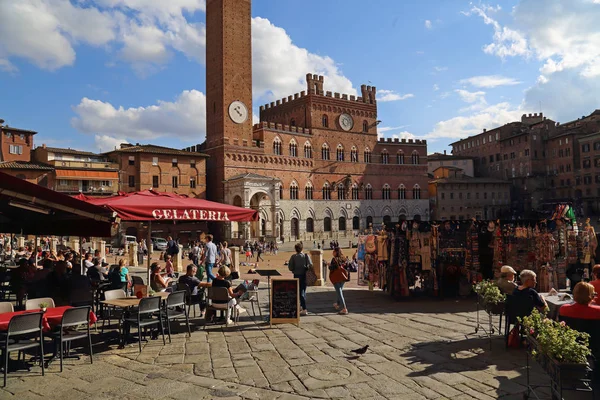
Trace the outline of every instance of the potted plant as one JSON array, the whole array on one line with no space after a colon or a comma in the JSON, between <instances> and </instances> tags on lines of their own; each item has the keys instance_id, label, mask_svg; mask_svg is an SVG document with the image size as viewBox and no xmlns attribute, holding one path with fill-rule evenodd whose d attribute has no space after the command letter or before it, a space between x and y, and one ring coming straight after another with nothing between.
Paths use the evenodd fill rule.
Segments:
<instances>
[{"instance_id":1,"label":"potted plant","mask_svg":"<svg viewBox=\"0 0 600 400\"><path fill-rule=\"evenodd\" d=\"M45 313L47 310L48 305L50 304L43 302L42 303L38 303L40 304L38 305L43 313Z\"/></svg>"},{"instance_id":2,"label":"potted plant","mask_svg":"<svg viewBox=\"0 0 600 400\"><path fill-rule=\"evenodd\" d=\"M558 322L548 319L535 308L530 315L519 320L524 330L531 349L531 353L553 380L563 386L576 387L582 379L586 379L589 371L588 357L591 353L589 346L589 335L572 329L563 322Z\"/></svg>"},{"instance_id":3,"label":"potted plant","mask_svg":"<svg viewBox=\"0 0 600 400\"><path fill-rule=\"evenodd\" d=\"M506 297L500 290L496 284L496 283L490 280L478 282L474 287L474 291L478 294L478 300L481 306L487 311L492 314L501 314L504 310L504 304Z\"/></svg>"}]
</instances>

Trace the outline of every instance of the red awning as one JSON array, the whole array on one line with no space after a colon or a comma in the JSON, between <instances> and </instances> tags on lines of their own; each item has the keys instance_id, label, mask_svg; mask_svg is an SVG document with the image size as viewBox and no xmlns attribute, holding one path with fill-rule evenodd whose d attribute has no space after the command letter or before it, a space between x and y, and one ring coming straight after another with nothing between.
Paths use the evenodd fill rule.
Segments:
<instances>
[{"instance_id":1,"label":"red awning","mask_svg":"<svg viewBox=\"0 0 600 400\"><path fill-rule=\"evenodd\" d=\"M111 180L118 180L118 171L105 171L83 170L66 170L56 169L56 174L57 178L62 179L88 179Z\"/></svg>"},{"instance_id":2,"label":"red awning","mask_svg":"<svg viewBox=\"0 0 600 400\"><path fill-rule=\"evenodd\" d=\"M0 172L0 232L11 233L21 233L35 235L63 235L106 237L111 237L112 213L101 207L71 197L55 191Z\"/></svg>"},{"instance_id":3,"label":"red awning","mask_svg":"<svg viewBox=\"0 0 600 400\"><path fill-rule=\"evenodd\" d=\"M172 221L214 221L218 222L239 221L258 221L258 212L255 210L208 201L170 193L157 192L152 190L130 193L120 193L116 196L96 198L88 197L82 194L76 196L77 198L88 202L92 204L106 207L116 212L123 221L157 221L161 220Z\"/></svg>"}]
</instances>

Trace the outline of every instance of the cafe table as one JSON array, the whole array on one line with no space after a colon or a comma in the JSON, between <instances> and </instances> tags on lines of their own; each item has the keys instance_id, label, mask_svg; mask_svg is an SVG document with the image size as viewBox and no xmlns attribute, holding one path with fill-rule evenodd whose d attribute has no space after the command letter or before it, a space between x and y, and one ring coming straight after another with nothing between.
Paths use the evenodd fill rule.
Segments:
<instances>
[{"instance_id":1,"label":"cafe table","mask_svg":"<svg viewBox=\"0 0 600 400\"><path fill-rule=\"evenodd\" d=\"M60 324L65 311L74 307L68 306L57 307L47 308L47 309L42 318L42 327L44 332L49 332L54 327ZM42 311L39 309L34 309L30 310L4 313L0 313L0 331L7 331L12 316L21 315L28 313ZM94 312L90 310L90 324L96 323L97 318Z\"/></svg>"},{"instance_id":2,"label":"cafe table","mask_svg":"<svg viewBox=\"0 0 600 400\"><path fill-rule=\"evenodd\" d=\"M548 317L553 320L557 320L559 315L559 311L562 306L567 304L571 304L575 301L571 298L566 298L562 300L560 299L567 293L560 293L557 295L550 295L547 293L541 293L547 303L549 308Z\"/></svg>"}]
</instances>

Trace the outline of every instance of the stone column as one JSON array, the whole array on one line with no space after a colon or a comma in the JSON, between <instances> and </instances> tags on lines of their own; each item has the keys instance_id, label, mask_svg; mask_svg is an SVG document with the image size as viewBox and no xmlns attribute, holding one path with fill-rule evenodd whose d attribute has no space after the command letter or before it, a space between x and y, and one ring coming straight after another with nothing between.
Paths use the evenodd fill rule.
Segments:
<instances>
[{"instance_id":1,"label":"stone column","mask_svg":"<svg viewBox=\"0 0 600 400\"><path fill-rule=\"evenodd\" d=\"M175 272L180 272L184 271L183 260L183 247L182 245L178 245L179 247L179 251L175 256L173 260L173 264Z\"/></svg>"},{"instance_id":2,"label":"stone column","mask_svg":"<svg viewBox=\"0 0 600 400\"><path fill-rule=\"evenodd\" d=\"M58 238L54 237L53 236L50 240L50 250L54 252L57 252L58 240Z\"/></svg>"},{"instance_id":3,"label":"stone column","mask_svg":"<svg viewBox=\"0 0 600 400\"><path fill-rule=\"evenodd\" d=\"M79 253L80 249L79 238L75 239L73 238L71 241L71 248L77 253Z\"/></svg>"},{"instance_id":4,"label":"stone column","mask_svg":"<svg viewBox=\"0 0 600 400\"><path fill-rule=\"evenodd\" d=\"M99 244L98 248L96 248L100 250L100 258L106 262L106 242L102 240L98 242Z\"/></svg>"},{"instance_id":5,"label":"stone column","mask_svg":"<svg viewBox=\"0 0 600 400\"><path fill-rule=\"evenodd\" d=\"M25 237L23 236L19 236L17 239L17 246L18 248L16 250L21 247L25 247Z\"/></svg>"},{"instance_id":6,"label":"stone column","mask_svg":"<svg viewBox=\"0 0 600 400\"><path fill-rule=\"evenodd\" d=\"M314 249L310 251L311 259L317 279L314 286L324 286L326 280L323 274L323 250Z\"/></svg>"},{"instance_id":7,"label":"stone column","mask_svg":"<svg viewBox=\"0 0 600 400\"><path fill-rule=\"evenodd\" d=\"M240 248L236 246L228 247L231 251L231 259L232 265L235 270L240 271L239 267L240 257Z\"/></svg>"},{"instance_id":8,"label":"stone column","mask_svg":"<svg viewBox=\"0 0 600 400\"><path fill-rule=\"evenodd\" d=\"M137 252L138 248L138 244L135 242L133 242L129 244L128 249L129 250L128 255L128 265L132 267L136 267L139 265L138 262L138 256Z\"/></svg>"}]
</instances>

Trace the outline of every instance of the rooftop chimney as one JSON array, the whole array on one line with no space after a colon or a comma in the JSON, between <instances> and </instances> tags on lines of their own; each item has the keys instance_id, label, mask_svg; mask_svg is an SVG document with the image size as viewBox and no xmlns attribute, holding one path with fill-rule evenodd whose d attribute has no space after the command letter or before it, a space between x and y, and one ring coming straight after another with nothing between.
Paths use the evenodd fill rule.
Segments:
<instances>
[{"instance_id":1,"label":"rooftop chimney","mask_svg":"<svg viewBox=\"0 0 600 400\"><path fill-rule=\"evenodd\" d=\"M444 149L444 155L448 154L447 153L446 149L445 151Z\"/></svg>"}]
</instances>

